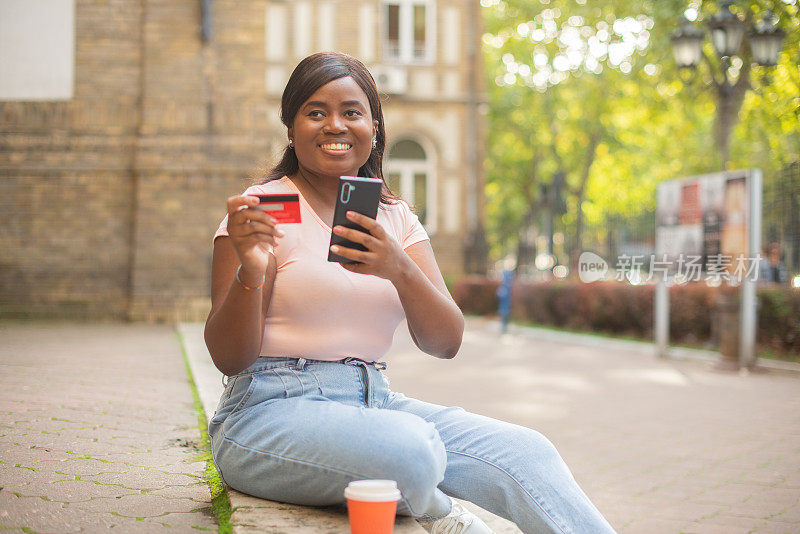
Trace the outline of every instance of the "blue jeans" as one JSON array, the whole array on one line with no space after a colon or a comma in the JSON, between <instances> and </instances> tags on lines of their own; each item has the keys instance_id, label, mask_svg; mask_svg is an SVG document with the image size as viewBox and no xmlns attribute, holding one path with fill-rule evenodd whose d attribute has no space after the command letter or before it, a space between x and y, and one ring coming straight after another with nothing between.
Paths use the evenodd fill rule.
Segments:
<instances>
[{"instance_id":1,"label":"blue jeans","mask_svg":"<svg viewBox=\"0 0 800 534\"><path fill-rule=\"evenodd\" d=\"M523 532L602 533L614 531L580 488L555 448L543 435L531 429L468 412L458 407L445 407L416 400L390 390L388 378L381 371L386 365L352 358L331 362L293 358L261 357L246 370L230 378L209 425L213 459L224 482L241 492L276 501L319 506L344 504L343 492L349 481L361 479L395 479L402 494L397 513L429 521L447 515L451 508L450 496L466 500L517 524Z\"/></svg>"}]
</instances>

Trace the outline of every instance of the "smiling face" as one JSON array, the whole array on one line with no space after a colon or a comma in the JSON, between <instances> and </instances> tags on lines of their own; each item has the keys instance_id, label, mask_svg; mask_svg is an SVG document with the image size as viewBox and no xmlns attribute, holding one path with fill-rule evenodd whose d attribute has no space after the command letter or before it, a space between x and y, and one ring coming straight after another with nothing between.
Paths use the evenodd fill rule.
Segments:
<instances>
[{"instance_id":1,"label":"smiling face","mask_svg":"<svg viewBox=\"0 0 800 534\"><path fill-rule=\"evenodd\" d=\"M334 80L320 87L299 109L288 132L289 139L293 140L294 149L301 171L315 175L338 178L343 175L356 176L359 169L367 160L372 150L372 142L378 124L373 118L366 94L350 76Z\"/></svg>"}]
</instances>

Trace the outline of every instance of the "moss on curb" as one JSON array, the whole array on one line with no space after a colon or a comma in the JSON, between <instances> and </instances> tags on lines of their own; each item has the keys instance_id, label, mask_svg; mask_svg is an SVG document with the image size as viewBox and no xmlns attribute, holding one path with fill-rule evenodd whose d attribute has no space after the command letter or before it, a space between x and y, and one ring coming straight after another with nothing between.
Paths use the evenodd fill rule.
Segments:
<instances>
[{"instance_id":1,"label":"moss on curb","mask_svg":"<svg viewBox=\"0 0 800 534\"><path fill-rule=\"evenodd\" d=\"M205 461L203 480L208 483L212 495L211 511L216 518L219 526L218 530L219 534L231 534L233 527L230 518L233 512L226 489L218 473L212 457L210 439L207 432L207 423L204 410L198 393L189 362L183 337L180 331L176 327L176 334L178 338L191 389L192 389L194 405L198 420L198 428L201 438L200 447L202 451L197 457L197 461Z\"/></svg>"}]
</instances>

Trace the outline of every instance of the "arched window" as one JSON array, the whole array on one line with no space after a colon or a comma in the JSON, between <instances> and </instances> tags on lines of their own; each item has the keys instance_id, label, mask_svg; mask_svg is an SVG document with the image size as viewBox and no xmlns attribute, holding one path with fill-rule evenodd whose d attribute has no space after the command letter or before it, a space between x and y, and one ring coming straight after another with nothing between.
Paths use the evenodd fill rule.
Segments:
<instances>
[{"instance_id":1,"label":"arched window","mask_svg":"<svg viewBox=\"0 0 800 534\"><path fill-rule=\"evenodd\" d=\"M433 234L436 229L436 198L435 175L433 163L420 144L412 140L405 139L397 142L390 147L385 168L386 180L393 192L397 193L412 206L429 234Z\"/></svg>"}]
</instances>

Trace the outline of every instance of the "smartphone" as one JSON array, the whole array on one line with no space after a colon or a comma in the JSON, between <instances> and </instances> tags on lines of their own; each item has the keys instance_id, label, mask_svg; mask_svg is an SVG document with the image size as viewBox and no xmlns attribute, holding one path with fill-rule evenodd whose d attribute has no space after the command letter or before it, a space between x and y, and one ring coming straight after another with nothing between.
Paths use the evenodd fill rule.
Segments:
<instances>
[{"instance_id":1,"label":"smartphone","mask_svg":"<svg viewBox=\"0 0 800 534\"><path fill-rule=\"evenodd\" d=\"M253 208L267 213L274 218L279 224L294 223L301 223L299 195L294 192L289 194L277 194L251 195L259 198L259 204Z\"/></svg>"},{"instance_id":2,"label":"smartphone","mask_svg":"<svg viewBox=\"0 0 800 534\"><path fill-rule=\"evenodd\" d=\"M337 200L334 211L333 226L339 225L368 233L365 228L347 219L346 211L355 211L373 219L377 218L377 212L383 183L381 179L359 177L341 176L338 187ZM330 244L352 248L363 251L368 249L362 245L348 240L332 232ZM327 261L345 263L359 263L331 252L329 248Z\"/></svg>"}]
</instances>

